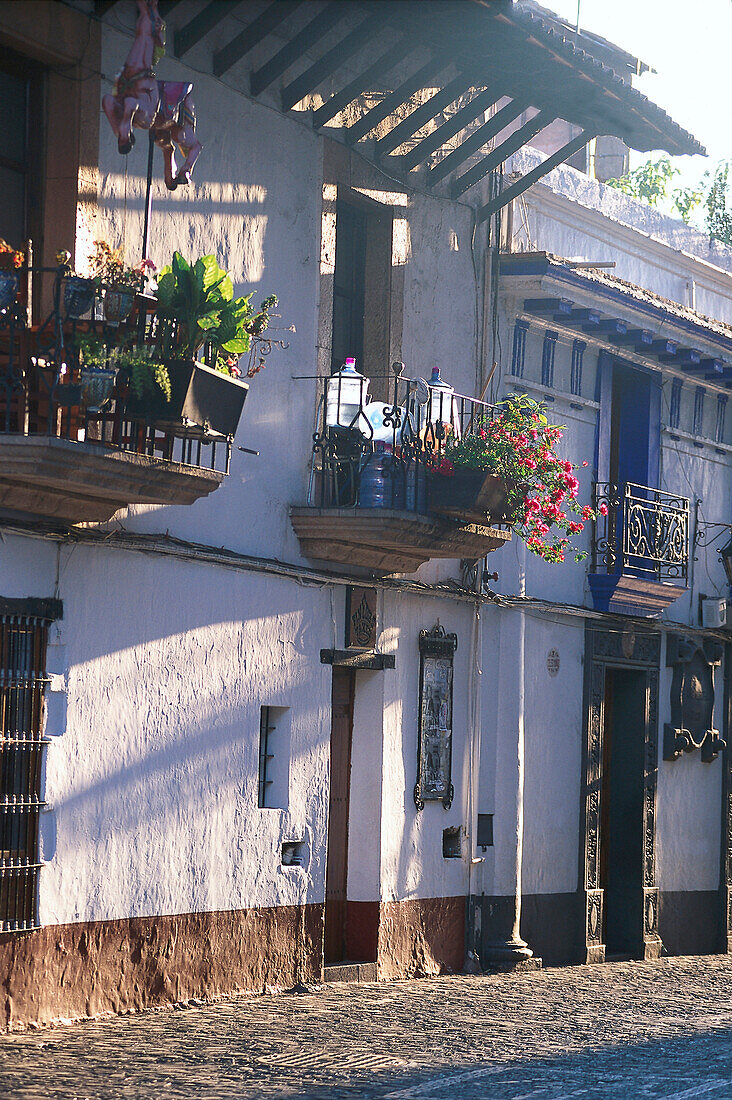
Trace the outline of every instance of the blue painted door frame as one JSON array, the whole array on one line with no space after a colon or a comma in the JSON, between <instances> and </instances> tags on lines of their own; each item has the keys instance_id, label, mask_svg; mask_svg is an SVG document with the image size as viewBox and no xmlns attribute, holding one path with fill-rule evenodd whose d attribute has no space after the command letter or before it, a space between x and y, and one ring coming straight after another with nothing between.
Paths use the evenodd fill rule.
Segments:
<instances>
[{"instance_id":1,"label":"blue painted door frame","mask_svg":"<svg viewBox=\"0 0 732 1100\"><path fill-rule=\"evenodd\" d=\"M596 459L597 479L601 482L614 482L620 486L629 481L637 484L658 488L660 469L661 403L661 375L627 362L606 351L601 351L598 360L598 398L600 406L598 425Z\"/></svg>"}]
</instances>

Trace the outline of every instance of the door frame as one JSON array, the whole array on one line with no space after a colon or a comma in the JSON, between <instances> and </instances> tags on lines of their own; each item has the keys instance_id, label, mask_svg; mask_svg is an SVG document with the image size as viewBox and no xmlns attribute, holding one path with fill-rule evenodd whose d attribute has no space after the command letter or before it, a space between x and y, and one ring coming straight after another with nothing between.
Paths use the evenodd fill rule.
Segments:
<instances>
[{"instance_id":1,"label":"door frame","mask_svg":"<svg viewBox=\"0 0 732 1100\"><path fill-rule=\"evenodd\" d=\"M661 646L661 634L631 622L592 620L585 624L585 656L581 808L580 821L580 885L579 894L582 929L579 938L579 959L585 963L605 961L605 945L602 941L604 892L600 885L601 801L606 669L613 668L645 672L646 692L644 735L643 818L643 937L637 948L641 959L660 958L662 944L658 931L658 891L655 868L656 802L658 764L658 704Z\"/></svg>"}]
</instances>

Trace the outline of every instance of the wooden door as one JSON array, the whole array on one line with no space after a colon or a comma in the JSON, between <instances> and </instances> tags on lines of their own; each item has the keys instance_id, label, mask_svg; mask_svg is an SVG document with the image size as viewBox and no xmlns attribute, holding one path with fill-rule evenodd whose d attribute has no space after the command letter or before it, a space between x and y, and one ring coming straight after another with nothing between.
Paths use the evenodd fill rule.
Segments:
<instances>
[{"instance_id":1,"label":"wooden door","mask_svg":"<svg viewBox=\"0 0 732 1100\"><path fill-rule=\"evenodd\" d=\"M332 687L332 716L330 762L330 790L327 847L325 923L325 964L344 961L346 955L347 871L352 729L353 719L354 672L334 668Z\"/></svg>"}]
</instances>

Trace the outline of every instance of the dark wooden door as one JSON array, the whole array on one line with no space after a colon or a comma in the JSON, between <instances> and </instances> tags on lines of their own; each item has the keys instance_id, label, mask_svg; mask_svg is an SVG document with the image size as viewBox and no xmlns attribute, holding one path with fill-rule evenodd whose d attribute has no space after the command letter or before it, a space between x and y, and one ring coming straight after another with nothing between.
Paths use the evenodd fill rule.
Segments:
<instances>
[{"instance_id":1,"label":"dark wooden door","mask_svg":"<svg viewBox=\"0 0 732 1100\"><path fill-rule=\"evenodd\" d=\"M606 675L600 846L600 884L604 891L604 936L607 957L622 955L643 958L643 841L644 743L646 692L646 677L644 671L608 669Z\"/></svg>"},{"instance_id":2,"label":"dark wooden door","mask_svg":"<svg viewBox=\"0 0 732 1100\"><path fill-rule=\"evenodd\" d=\"M352 728L353 718L354 672L334 668L332 687L332 717L330 759L330 791L327 846L325 926L325 964L343 961L346 957L347 872Z\"/></svg>"}]
</instances>

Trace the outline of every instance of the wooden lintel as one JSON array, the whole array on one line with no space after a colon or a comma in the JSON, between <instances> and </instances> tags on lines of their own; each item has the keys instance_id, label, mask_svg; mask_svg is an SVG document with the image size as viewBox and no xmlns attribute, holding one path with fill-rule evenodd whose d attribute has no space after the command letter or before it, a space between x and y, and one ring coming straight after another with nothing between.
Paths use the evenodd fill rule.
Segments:
<instances>
[{"instance_id":1,"label":"wooden lintel","mask_svg":"<svg viewBox=\"0 0 732 1100\"><path fill-rule=\"evenodd\" d=\"M380 653L374 650L346 650L324 649L320 651L321 664L328 664L335 667L368 670L395 669L395 654Z\"/></svg>"}]
</instances>

